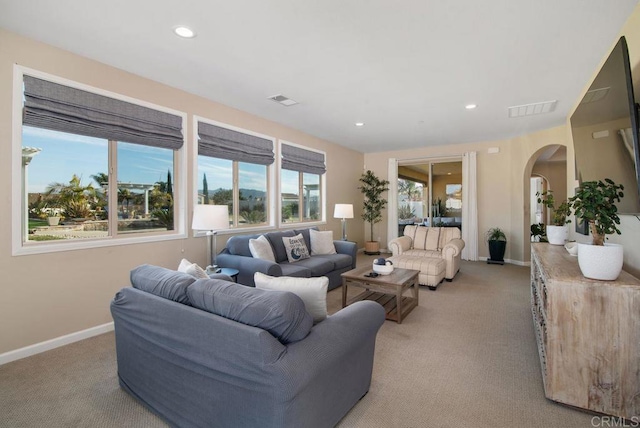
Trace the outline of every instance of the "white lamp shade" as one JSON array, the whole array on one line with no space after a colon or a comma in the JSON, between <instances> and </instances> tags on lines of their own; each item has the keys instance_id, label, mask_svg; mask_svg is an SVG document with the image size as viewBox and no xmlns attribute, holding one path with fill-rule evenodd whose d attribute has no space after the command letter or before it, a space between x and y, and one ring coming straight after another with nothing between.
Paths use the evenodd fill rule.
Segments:
<instances>
[{"instance_id":1,"label":"white lamp shade","mask_svg":"<svg viewBox=\"0 0 640 428\"><path fill-rule=\"evenodd\" d=\"M199 204L194 207L192 226L192 230L202 230L211 231L224 230L229 228L229 223L228 206L224 205L209 205Z\"/></svg>"},{"instance_id":2,"label":"white lamp shade","mask_svg":"<svg viewBox=\"0 0 640 428\"><path fill-rule=\"evenodd\" d=\"M334 218L354 218L353 209L353 205L351 204L337 204L335 205L334 214Z\"/></svg>"}]
</instances>

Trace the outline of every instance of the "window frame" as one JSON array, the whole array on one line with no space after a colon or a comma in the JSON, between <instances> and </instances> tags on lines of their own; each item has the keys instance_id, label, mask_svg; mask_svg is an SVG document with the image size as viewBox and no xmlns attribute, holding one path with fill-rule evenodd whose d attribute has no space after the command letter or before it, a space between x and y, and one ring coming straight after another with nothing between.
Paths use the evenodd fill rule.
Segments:
<instances>
[{"instance_id":1,"label":"window frame","mask_svg":"<svg viewBox=\"0 0 640 428\"><path fill-rule=\"evenodd\" d=\"M12 255L16 256L105 247L182 239L186 238L187 174L187 162L189 151L186 135L187 125L187 113L67 79L62 77L14 64L13 70L12 125L11 183L12 193L11 199ZM23 82L26 75L78 89L168 113L182 118L183 144L181 149L174 151L174 231L150 232L137 234L111 235L104 238L38 242L24 242L23 238L27 228L23 222L27 214L23 210L24 184L22 178L22 142L23 126L22 119L23 97ZM118 164L110 164L110 168L116 168ZM110 175L110 186L112 174Z\"/></svg>"},{"instance_id":2,"label":"window frame","mask_svg":"<svg viewBox=\"0 0 640 428\"><path fill-rule=\"evenodd\" d=\"M240 161L232 161L232 177L234 205L233 212L230 218L234 226L217 232L222 235L236 233L239 231L246 232L274 229L275 225L276 205L273 200L273 196L275 193L275 179L277 158L271 165L266 165L267 169L267 186L266 184L268 205L266 208L267 216L267 223L253 226L237 226L239 217L239 170L237 165ZM198 122L202 122L223 128L265 139L271 140L273 144L275 154L277 157L277 139L271 136L221 122L201 116L193 115L192 129L193 129L192 139L194 150L192 157L193 166L194 165L191 177L191 182L193 183L192 198L194 206L198 204L199 167L198 162L199 153L198 146ZM194 237L199 237L206 236L206 232L193 230L192 232Z\"/></svg>"},{"instance_id":3,"label":"window frame","mask_svg":"<svg viewBox=\"0 0 640 428\"><path fill-rule=\"evenodd\" d=\"M282 222L282 169L282 146L283 144L322 154L327 164L327 155L325 151L315 149L285 140L278 140L276 158L278 166L278 184L277 205L278 227L281 229L299 228L301 225L305 227L312 227L326 224L326 205L327 201L326 194L326 176L328 171L323 174L319 174L320 193L320 210L321 214L319 219L315 220L292 222ZM303 179L304 172L298 171L293 171L298 173L298 191L299 209L300 217L302 217L302 211L304 206Z\"/></svg>"}]
</instances>

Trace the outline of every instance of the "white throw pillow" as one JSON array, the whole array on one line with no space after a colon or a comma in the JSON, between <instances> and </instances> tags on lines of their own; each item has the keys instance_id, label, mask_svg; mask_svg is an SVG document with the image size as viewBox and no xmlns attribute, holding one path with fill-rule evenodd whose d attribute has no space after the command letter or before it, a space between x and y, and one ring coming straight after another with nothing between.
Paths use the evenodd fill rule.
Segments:
<instances>
[{"instance_id":1,"label":"white throw pillow","mask_svg":"<svg viewBox=\"0 0 640 428\"><path fill-rule=\"evenodd\" d=\"M249 239L249 248L253 258L263 259L270 261L275 262L275 258L272 247L267 238L263 235L262 235L256 239Z\"/></svg>"},{"instance_id":2,"label":"white throw pillow","mask_svg":"<svg viewBox=\"0 0 640 428\"><path fill-rule=\"evenodd\" d=\"M303 259L306 259L310 257L308 249L301 233L293 237L282 237L283 242L287 253L288 261L291 263L293 263Z\"/></svg>"},{"instance_id":3,"label":"white throw pillow","mask_svg":"<svg viewBox=\"0 0 640 428\"><path fill-rule=\"evenodd\" d=\"M302 278L292 277L273 277L257 272L253 275L256 288L268 290L287 291L291 292L299 296L303 300L306 309L313 318L315 324L327 318L327 306L326 299L329 281L327 277Z\"/></svg>"},{"instance_id":4,"label":"white throw pillow","mask_svg":"<svg viewBox=\"0 0 640 428\"><path fill-rule=\"evenodd\" d=\"M209 277L204 269L203 269L198 265L196 263L192 263L186 259L183 258L180 263L178 269L179 272L183 272L188 274L196 278L201 279L208 279Z\"/></svg>"},{"instance_id":5,"label":"white throw pillow","mask_svg":"<svg viewBox=\"0 0 640 428\"><path fill-rule=\"evenodd\" d=\"M310 233L311 255L319 255L336 254L336 250L333 241L333 231L318 231L314 229L310 229Z\"/></svg>"}]
</instances>

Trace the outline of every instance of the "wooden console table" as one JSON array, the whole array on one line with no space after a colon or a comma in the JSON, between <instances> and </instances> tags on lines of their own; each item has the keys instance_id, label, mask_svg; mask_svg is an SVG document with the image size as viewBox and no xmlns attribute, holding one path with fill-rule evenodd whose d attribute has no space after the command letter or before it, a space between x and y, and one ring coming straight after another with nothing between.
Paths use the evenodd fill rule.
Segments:
<instances>
[{"instance_id":1,"label":"wooden console table","mask_svg":"<svg viewBox=\"0 0 640 428\"><path fill-rule=\"evenodd\" d=\"M616 281L600 281L588 279L581 274L576 257L570 256L563 246L556 246L545 243L533 243L532 247L531 280L531 297L533 322L536 333L544 387L546 397L554 401L597 412L629 419L640 417L640 280L623 271Z\"/></svg>"}]
</instances>

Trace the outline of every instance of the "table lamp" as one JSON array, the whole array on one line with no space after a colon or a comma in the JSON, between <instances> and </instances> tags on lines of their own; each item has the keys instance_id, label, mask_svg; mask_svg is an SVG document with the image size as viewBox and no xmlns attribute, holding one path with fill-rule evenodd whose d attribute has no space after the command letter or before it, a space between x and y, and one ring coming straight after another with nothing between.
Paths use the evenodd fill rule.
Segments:
<instances>
[{"instance_id":1,"label":"table lamp","mask_svg":"<svg viewBox=\"0 0 640 428\"><path fill-rule=\"evenodd\" d=\"M194 207L192 226L193 230L205 231L208 238L208 261L213 263L206 268L208 273L214 273L218 271L218 267L216 263L217 231L224 230L229 228L229 217L227 205L209 205L199 204ZM214 237L212 247L212 235Z\"/></svg>"},{"instance_id":2,"label":"table lamp","mask_svg":"<svg viewBox=\"0 0 640 428\"><path fill-rule=\"evenodd\" d=\"M346 219L350 219L354 217L353 212L353 204L336 204L334 211L334 218L342 218L342 240L347 241L346 228Z\"/></svg>"}]
</instances>

